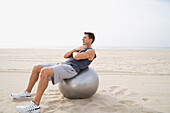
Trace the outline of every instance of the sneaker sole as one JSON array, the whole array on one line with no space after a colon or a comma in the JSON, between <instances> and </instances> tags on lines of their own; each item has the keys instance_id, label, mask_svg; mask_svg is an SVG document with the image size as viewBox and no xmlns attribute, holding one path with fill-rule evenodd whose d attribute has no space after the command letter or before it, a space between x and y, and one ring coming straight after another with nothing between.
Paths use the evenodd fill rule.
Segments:
<instances>
[{"instance_id":1,"label":"sneaker sole","mask_svg":"<svg viewBox=\"0 0 170 113\"><path fill-rule=\"evenodd\" d=\"M14 99L31 99L31 95L30 97L26 97L16 98L11 95L13 98Z\"/></svg>"}]
</instances>

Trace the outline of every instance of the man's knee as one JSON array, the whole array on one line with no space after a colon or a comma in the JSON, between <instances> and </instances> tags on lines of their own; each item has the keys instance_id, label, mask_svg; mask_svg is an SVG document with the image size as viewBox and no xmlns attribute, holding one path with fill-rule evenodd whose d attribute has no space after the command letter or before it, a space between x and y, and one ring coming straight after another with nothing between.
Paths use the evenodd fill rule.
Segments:
<instances>
[{"instance_id":1,"label":"man's knee","mask_svg":"<svg viewBox=\"0 0 170 113\"><path fill-rule=\"evenodd\" d=\"M53 69L50 67L45 67L41 69L40 73L40 77L46 77L50 76L53 77Z\"/></svg>"},{"instance_id":2,"label":"man's knee","mask_svg":"<svg viewBox=\"0 0 170 113\"><path fill-rule=\"evenodd\" d=\"M34 66L32 71L36 73L40 73L40 72L43 67L42 65L36 65Z\"/></svg>"},{"instance_id":3,"label":"man's knee","mask_svg":"<svg viewBox=\"0 0 170 113\"><path fill-rule=\"evenodd\" d=\"M48 74L49 68L45 67L46 68L42 68L40 72L40 76L41 78L44 77L48 77Z\"/></svg>"}]
</instances>

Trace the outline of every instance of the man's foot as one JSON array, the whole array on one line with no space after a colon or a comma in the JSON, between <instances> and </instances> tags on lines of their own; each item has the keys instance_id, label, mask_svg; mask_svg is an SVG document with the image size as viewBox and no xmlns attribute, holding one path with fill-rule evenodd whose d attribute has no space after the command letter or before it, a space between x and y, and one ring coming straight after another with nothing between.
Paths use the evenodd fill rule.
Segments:
<instances>
[{"instance_id":1,"label":"man's foot","mask_svg":"<svg viewBox=\"0 0 170 113\"><path fill-rule=\"evenodd\" d=\"M40 111L40 106L37 105L32 101L28 103L23 106L16 106L16 111L20 113L39 113Z\"/></svg>"},{"instance_id":2,"label":"man's foot","mask_svg":"<svg viewBox=\"0 0 170 113\"><path fill-rule=\"evenodd\" d=\"M21 91L23 92L16 93L12 93L11 96L15 99L31 99L31 93L29 93L26 91Z\"/></svg>"}]
</instances>

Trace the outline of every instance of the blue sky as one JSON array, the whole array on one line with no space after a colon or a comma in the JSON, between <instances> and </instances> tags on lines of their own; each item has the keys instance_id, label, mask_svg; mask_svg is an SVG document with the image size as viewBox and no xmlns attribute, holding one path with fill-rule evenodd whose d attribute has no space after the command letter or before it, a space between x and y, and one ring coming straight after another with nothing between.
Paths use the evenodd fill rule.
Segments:
<instances>
[{"instance_id":1,"label":"blue sky","mask_svg":"<svg viewBox=\"0 0 170 113\"><path fill-rule=\"evenodd\" d=\"M170 47L170 1L166 0L88 0L84 1L76 0L68 1L70 0L65 0L61 1L57 0L44 1L44 0L39 1L35 0L26 1L20 0L5 0L0 2L0 37L1 39L0 44L0 48L19 48L30 47L34 48L47 47L74 46L78 46L82 44L82 40L83 32L87 31L95 33L96 39L94 43L94 47L111 46L117 46L122 47L126 46L135 47Z\"/></svg>"}]
</instances>

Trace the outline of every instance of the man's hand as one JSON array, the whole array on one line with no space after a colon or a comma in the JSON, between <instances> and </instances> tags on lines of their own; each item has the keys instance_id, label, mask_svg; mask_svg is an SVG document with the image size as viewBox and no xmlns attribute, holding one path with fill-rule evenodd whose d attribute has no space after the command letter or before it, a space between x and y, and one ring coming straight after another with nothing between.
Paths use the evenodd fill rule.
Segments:
<instances>
[{"instance_id":1,"label":"man's hand","mask_svg":"<svg viewBox=\"0 0 170 113\"><path fill-rule=\"evenodd\" d=\"M64 58L70 58L70 56L74 53L72 52L76 52L85 48L87 47L85 46L80 46L76 48L69 51L65 53Z\"/></svg>"},{"instance_id":2,"label":"man's hand","mask_svg":"<svg viewBox=\"0 0 170 113\"><path fill-rule=\"evenodd\" d=\"M78 53L80 52L73 52L73 58L77 60L84 59L93 60L93 59L95 55L95 51L92 49L90 49L84 52Z\"/></svg>"},{"instance_id":3,"label":"man's hand","mask_svg":"<svg viewBox=\"0 0 170 113\"><path fill-rule=\"evenodd\" d=\"M75 55L76 53L76 55L76 57L78 52L77 51L81 50L85 48L87 48L87 46L85 45L82 46L80 46L65 53L64 58L68 58L75 52L76 52L73 56L75 56ZM79 56L79 55L78 54L78 56ZM86 54L86 56L87 56L87 55Z\"/></svg>"},{"instance_id":4,"label":"man's hand","mask_svg":"<svg viewBox=\"0 0 170 113\"><path fill-rule=\"evenodd\" d=\"M64 58L70 58L70 57L74 51L75 53L76 51L76 49L73 49L65 53Z\"/></svg>"},{"instance_id":5,"label":"man's hand","mask_svg":"<svg viewBox=\"0 0 170 113\"><path fill-rule=\"evenodd\" d=\"M85 46L80 46L74 49L77 51L81 50L88 47Z\"/></svg>"}]
</instances>

